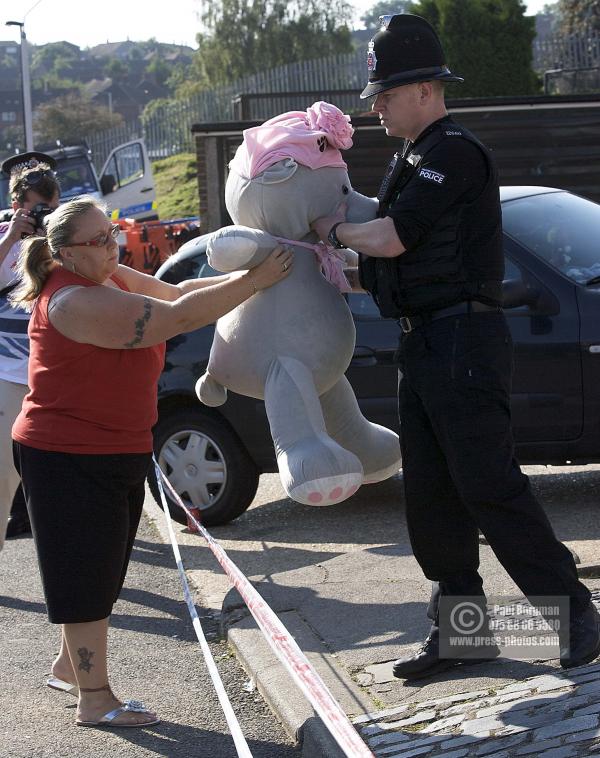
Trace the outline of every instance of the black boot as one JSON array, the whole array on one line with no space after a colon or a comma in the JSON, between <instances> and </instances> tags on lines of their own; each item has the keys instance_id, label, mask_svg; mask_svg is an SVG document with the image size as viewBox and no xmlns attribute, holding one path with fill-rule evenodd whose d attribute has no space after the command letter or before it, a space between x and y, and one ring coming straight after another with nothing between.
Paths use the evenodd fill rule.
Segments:
<instances>
[{"instance_id":1,"label":"black boot","mask_svg":"<svg viewBox=\"0 0 600 758\"><path fill-rule=\"evenodd\" d=\"M491 660L497 657L500 651L495 645L472 646L468 649L469 657L440 658L440 651L439 628L433 624L426 640L414 654L397 660L393 665L393 675L398 678L411 680L430 676L458 665L479 663Z\"/></svg>"},{"instance_id":2,"label":"black boot","mask_svg":"<svg viewBox=\"0 0 600 758\"><path fill-rule=\"evenodd\" d=\"M393 665L393 673L394 677L405 679L416 679L429 676L448 669L460 663L460 659L440 659L439 654L439 628L433 625L425 641L413 655L396 660Z\"/></svg>"},{"instance_id":3,"label":"black boot","mask_svg":"<svg viewBox=\"0 0 600 758\"><path fill-rule=\"evenodd\" d=\"M586 664L592 661L600 655L600 618L594 605L591 601L586 608L571 618L569 629L569 646L561 650L560 661L562 668L569 668Z\"/></svg>"}]
</instances>

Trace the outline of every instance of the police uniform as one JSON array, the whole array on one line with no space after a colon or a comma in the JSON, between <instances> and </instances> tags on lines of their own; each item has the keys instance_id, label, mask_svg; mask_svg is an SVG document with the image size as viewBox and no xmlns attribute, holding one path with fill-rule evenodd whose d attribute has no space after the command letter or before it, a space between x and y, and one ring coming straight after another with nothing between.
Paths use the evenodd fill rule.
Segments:
<instances>
[{"instance_id":1,"label":"police uniform","mask_svg":"<svg viewBox=\"0 0 600 758\"><path fill-rule=\"evenodd\" d=\"M593 612L588 589L579 581L571 553L556 537L515 458L510 416L512 340L502 309L503 250L497 172L488 149L448 115L431 124L391 162L379 192L380 216L390 216L406 252L392 258L361 256L359 270L362 286L371 292L383 316L397 318L401 331L399 351L399 410L407 521L413 552L425 575L434 582L429 614L434 626L424 647L416 655L396 662L394 675L404 678L421 676L450 666L438 656L438 605L440 595L484 596L479 568L479 529L506 570L526 596L569 596L573 619ZM458 80L444 64L440 42L429 24L416 16L400 15L387 18L382 30L372 39L369 54L370 81L362 96L368 97L401 84L432 79ZM584 655L598 654L598 631L596 616L588 625ZM562 665L573 665L566 653Z\"/></svg>"}]
</instances>

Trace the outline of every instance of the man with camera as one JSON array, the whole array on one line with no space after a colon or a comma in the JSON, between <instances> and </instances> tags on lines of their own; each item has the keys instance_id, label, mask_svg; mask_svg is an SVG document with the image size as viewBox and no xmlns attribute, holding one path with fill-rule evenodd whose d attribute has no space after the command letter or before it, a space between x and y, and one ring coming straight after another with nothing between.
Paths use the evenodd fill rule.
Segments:
<instances>
[{"instance_id":1,"label":"man with camera","mask_svg":"<svg viewBox=\"0 0 600 758\"><path fill-rule=\"evenodd\" d=\"M10 538L31 531L18 475L13 463L12 452L11 427L21 408L23 398L27 392L29 345L27 330L29 316L26 312L9 306L5 298L17 276L15 269L21 246L21 240L35 233L43 233L45 217L59 205L60 187L53 171L55 160L41 152L29 152L13 156L3 162L0 168L10 175L9 189L14 213L9 223L0 225L0 312L0 550L3 544L6 524L6 537Z\"/></svg>"}]
</instances>

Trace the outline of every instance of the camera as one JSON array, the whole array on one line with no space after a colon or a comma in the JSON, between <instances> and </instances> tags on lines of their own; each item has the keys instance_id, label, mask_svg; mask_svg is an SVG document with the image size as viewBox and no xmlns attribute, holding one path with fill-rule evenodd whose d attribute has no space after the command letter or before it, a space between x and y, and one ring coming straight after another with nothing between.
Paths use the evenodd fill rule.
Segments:
<instances>
[{"instance_id":1,"label":"camera","mask_svg":"<svg viewBox=\"0 0 600 758\"><path fill-rule=\"evenodd\" d=\"M54 209L44 203L37 203L29 212L29 217L33 219L35 223L35 230L39 229L44 230L47 216L52 213Z\"/></svg>"},{"instance_id":2,"label":"camera","mask_svg":"<svg viewBox=\"0 0 600 758\"><path fill-rule=\"evenodd\" d=\"M45 203L38 203L28 211L28 217L34 221L33 231L29 233L23 233L21 236L22 239L26 238L40 231L45 235L45 228L46 218L54 209Z\"/></svg>"}]
</instances>

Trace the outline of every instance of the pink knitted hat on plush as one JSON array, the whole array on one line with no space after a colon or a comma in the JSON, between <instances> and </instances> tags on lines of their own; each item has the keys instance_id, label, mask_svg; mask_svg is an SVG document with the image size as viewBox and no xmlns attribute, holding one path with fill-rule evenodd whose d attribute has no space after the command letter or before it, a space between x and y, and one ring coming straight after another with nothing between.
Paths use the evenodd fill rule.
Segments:
<instances>
[{"instance_id":1,"label":"pink knitted hat on plush","mask_svg":"<svg viewBox=\"0 0 600 758\"><path fill-rule=\"evenodd\" d=\"M243 140L230 164L230 168L250 180L275 163L286 158L291 158L312 169L317 169L325 166L346 168L346 164L342 158L340 150L352 147L352 135L354 130L350 124L350 117L333 105L319 100L304 112L298 111L287 112L267 121L259 126L244 130Z\"/></svg>"}]
</instances>

